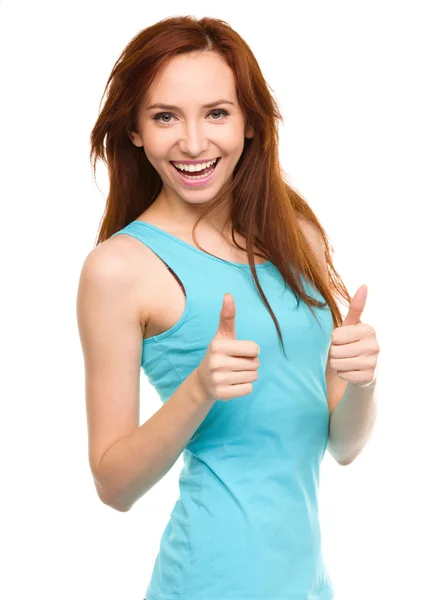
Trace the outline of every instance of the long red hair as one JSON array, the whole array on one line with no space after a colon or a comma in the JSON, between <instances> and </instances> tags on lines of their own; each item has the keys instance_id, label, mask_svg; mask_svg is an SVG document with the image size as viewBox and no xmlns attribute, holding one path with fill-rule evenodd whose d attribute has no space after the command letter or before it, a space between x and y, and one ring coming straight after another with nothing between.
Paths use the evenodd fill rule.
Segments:
<instances>
[{"instance_id":1,"label":"long red hair","mask_svg":"<svg viewBox=\"0 0 433 600\"><path fill-rule=\"evenodd\" d=\"M278 269L299 302L301 297L317 319L312 307L326 307L324 303L306 294L300 275L308 279L321 294L332 313L334 327L340 327L343 319L336 299L344 299L349 305L351 298L342 280L334 268L331 257L333 250L317 217L304 199L286 180L278 155L278 122L283 120L276 101L271 94L253 53L244 40L223 20L206 17L198 20L190 15L166 18L139 32L127 45L113 67L104 90L105 102L91 133L90 157L95 177L97 159L101 159L108 168L109 191L96 245L102 242L134 220L151 205L161 191L162 183L160 176L148 160L142 148L134 145L127 134L135 129L138 106L159 70L173 57L180 54L201 51L216 51L231 68L234 75L240 107L254 130L254 138L245 138L244 150L234 170L232 180L227 182L213 200L208 203L193 229L193 235L198 222L221 202L231 197L228 221L231 225L233 242L238 248L246 250L253 277L261 297L274 322L284 351L284 345L279 325L258 281L254 261L254 248L259 249ZM326 259L327 272L306 238L298 222L299 217L314 225L320 235ZM244 237L247 248L241 248L234 239L234 230Z\"/></svg>"}]
</instances>

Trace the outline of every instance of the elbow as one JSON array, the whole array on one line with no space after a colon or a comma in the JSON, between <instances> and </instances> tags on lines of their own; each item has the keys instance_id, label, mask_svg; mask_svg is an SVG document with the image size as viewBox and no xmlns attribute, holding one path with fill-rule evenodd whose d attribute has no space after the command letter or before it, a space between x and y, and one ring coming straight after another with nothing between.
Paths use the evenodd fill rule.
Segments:
<instances>
[{"instance_id":1,"label":"elbow","mask_svg":"<svg viewBox=\"0 0 433 600\"><path fill-rule=\"evenodd\" d=\"M119 512L123 512L123 513L127 512L132 508L130 507L123 507L119 505L114 505L116 504L112 503L107 506L109 506L115 510Z\"/></svg>"},{"instance_id":2,"label":"elbow","mask_svg":"<svg viewBox=\"0 0 433 600\"><path fill-rule=\"evenodd\" d=\"M347 466L349 465L357 458L358 454L355 455L349 458L345 457L343 460L339 460L338 462L340 466Z\"/></svg>"},{"instance_id":3,"label":"elbow","mask_svg":"<svg viewBox=\"0 0 433 600\"><path fill-rule=\"evenodd\" d=\"M347 466L352 463L355 459L357 455L350 457L350 458L346 456L344 457L339 456L332 448L328 447L328 449L329 453L340 466Z\"/></svg>"},{"instance_id":4,"label":"elbow","mask_svg":"<svg viewBox=\"0 0 433 600\"><path fill-rule=\"evenodd\" d=\"M128 512L133 506L126 506L117 500L119 499L114 499L113 496L107 493L106 490L103 490L98 482L95 481L95 485L98 496L102 503L119 512Z\"/></svg>"},{"instance_id":5,"label":"elbow","mask_svg":"<svg viewBox=\"0 0 433 600\"><path fill-rule=\"evenodd\" d=\"M361 451L359 448L352 454L348 454L347 448L343 449L335 446L331 438L329 438L327 448L329 453L337 463L341 466L348 466L357 458Z\"/></svg>"},{"instance_id":6,"label":"elbow","mask_svg":"<svg viewBox=\"0 0 433 600\"><path fill-rule=\"evenodd\" d=\"M101 501L108 506L113 509L119 512L128 512L131 508L131 506L127 506L121 505L121 504L114 501L104 501L101 497Z\"/></svg>"}]
</instances>

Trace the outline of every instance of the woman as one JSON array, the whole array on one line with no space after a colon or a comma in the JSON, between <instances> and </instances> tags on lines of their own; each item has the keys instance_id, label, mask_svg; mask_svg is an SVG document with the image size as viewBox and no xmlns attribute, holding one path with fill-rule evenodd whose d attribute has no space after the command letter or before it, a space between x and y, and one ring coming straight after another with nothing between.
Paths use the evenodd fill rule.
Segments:
<instances>
[{"instance_id":1,"label":"woman","mask_svg":"<svg viewBox=\"0 0 433 600\"><path fill-rule=\"evenodd\" d=\"M339 377L327 362L332 332L343 324L336 299L352 300L332 264L326 234L310 207L284 180L278 158L278 120L282 119L252 52L239 35L220 19L177 17L163 20L140 32L127 46L110 74L107 98L91 134L91 156L108 164L110 188L98 242L83 264L78 295L78 320L85 361L90 464L100 499L119 511L126 511L165 475L183 451L184 465L179 482L180 494L167 523L146 595L146 600L217 600L332 599L333 587L323 561L317 500L320 463L327 447L330 416L350 380L362 386L371 380L372 365L351 371L352 379ZM141 366L164 404L148 421L139 426L139 378Z\"/></svg>"}]
</instances>

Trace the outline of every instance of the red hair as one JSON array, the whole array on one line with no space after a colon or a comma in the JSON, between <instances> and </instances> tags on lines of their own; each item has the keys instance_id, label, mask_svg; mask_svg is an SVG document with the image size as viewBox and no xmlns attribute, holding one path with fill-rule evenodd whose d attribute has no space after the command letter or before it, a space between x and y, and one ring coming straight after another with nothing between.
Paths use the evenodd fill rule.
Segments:
<instances>
[{"instance_id":1,"label":"red hair","mask_svg":"<svg viewBox=\"0 0 433 600\"><path fill-rule=\"evenodd\" d=\"M148 160L142 148L134 146L128 134L135 129L138 106L158 72L172 57L185 53L210 51L218 53L231 69L234 75L239 103L247 121L254 128L254 138L246 138L243 152L234 170L232 178L206 207L193 229L193 233L199 221L224 199L231 198L229 219L234 244L247 252L248 260L256 286L275 324L284 352L284 345L279 324L263 292L256 274L253 249L257 248L276 266L298 300L302 298L317 319L312 307L326 307L324 303L306 294L299 274L305 276L321 294L332 312L334 327L341 326L342 316L337 303L338 296L350 303L351 297L332 263L331 254L333 250L322 227L313 211L297 191L287 183L278 155L278 122L283 119L253 54L246 42L225 21L206 17L198 20L190 15L166 18L139 32L127 45L113 67L104 90L105 102L91 133L91 158L94 177L97 159L101 159L108 168L109 191L96 245L104 241L142 214L152 203L161 191L162 183L160 176ZM321 259L307 241L299 222L299 218L310 223L315 228L323 250ZM247 248L241 248L234 239L234 230L244 237Z\"/></svg>"}]
</instances>

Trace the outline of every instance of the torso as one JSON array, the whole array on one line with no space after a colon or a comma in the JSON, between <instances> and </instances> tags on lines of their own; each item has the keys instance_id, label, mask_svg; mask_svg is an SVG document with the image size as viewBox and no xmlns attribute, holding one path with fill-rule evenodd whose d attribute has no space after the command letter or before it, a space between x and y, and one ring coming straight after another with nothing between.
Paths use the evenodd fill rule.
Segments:
<instances>
[{"instance_id":1,"label":"torso","mask_svg":"<svg viewBox=\"0 0 433 600\"><path fill-rule=\"evenodd\" d=\"M137 244L135 239L128 236L116 236L113 240L120 237L129 239L126 243L131 246L131 251L137 252L139 264L143 265L139 272L145 274L138 280L137 303L144 340L163 333L175 325L180 319L186 307L185 291L181 282L173 271L149 248L142 243ZM196 237L201 246L207 251L224 260L240 263L248 263L246 252L228 246L226 242L217 236L217 231L213 234L200 234L200 224L196 230ZM191 235L176 229L174 225L150 216L149 209L137 219L151 224L164 230L191 245L196 246ZM246 246L242 236L236 235L237 242L242 246ZM265 263L266 259L256 256L256 264ZM202 242L205 236L206 244Z\"/></svg>"}]
</instances>

